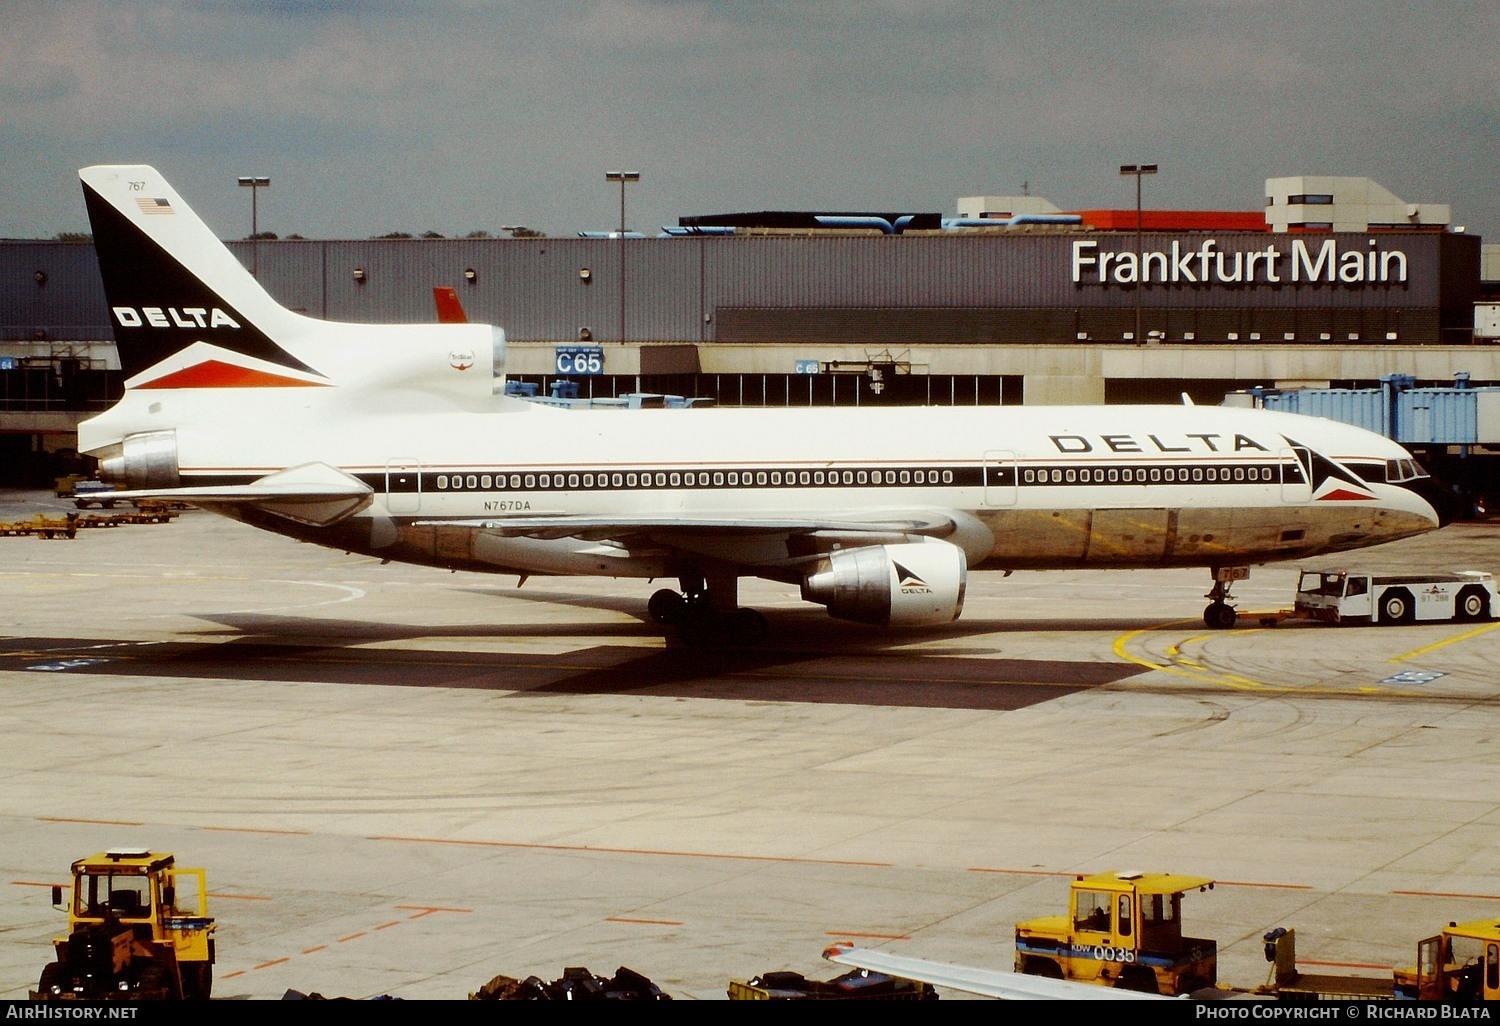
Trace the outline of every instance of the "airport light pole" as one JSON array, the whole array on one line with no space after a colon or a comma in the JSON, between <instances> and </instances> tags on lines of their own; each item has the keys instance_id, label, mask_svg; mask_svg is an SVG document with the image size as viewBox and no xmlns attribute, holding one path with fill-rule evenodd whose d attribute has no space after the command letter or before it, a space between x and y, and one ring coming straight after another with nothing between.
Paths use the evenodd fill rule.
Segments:
<instances>
[{"instance_id":1,"label":"airport light pole","mask_svg":"<svg viewBox=\"0 0 1500 1026\"><path fill-rule=\"evenodd\" d=\"M619 256L620 270L619 293L620 310L619 319L619 340L622 344L626 339L625 321L626 321L625 240L626 223L625 212L625 188L627 183L638 182L641 176L640 172L622 171L607 171L605 175L606 181L618 181L620 185L620 216L619 233L620 245Z\"/></svg>"},{"instance_id":2,"label":"airport light pole","mask_svg":"<svg viewBox=\"0 0 1500 1026\"><path fill-rule=\"evenodd\" d=\"M1135 323L1134 340L1137 345L1143 344L1142 329L1142 294L1144 285L1142 243L1142 217L1141 178L1146 175L1155 175L1158 171L1158 164L1131 164L1120 166L1120 175L1125 176L1134 176L1136 180L1136 229L1135 250L1137 258L1136 269Z\"/></svg>"},{"instance_id":3,"label":"airport light pole","mask_svg":"<svg viewBox=\"0 0 1500 1026\"><path fill-rule=\"evenodd\" d=\"M250 188L252 193L252 275L258 275L258 191L262 188L267 188L270 184L269 176L242 176L238 178L238 186Z\"/></svg>"}]
</instances>

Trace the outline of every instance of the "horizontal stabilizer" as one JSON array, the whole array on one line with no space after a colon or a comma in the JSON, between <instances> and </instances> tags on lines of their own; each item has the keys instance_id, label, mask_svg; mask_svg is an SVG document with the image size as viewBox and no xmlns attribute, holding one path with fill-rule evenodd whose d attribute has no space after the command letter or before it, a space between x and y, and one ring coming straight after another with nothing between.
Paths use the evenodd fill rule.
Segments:
<instances>
[{"instance_id":1,"label":"horizontal stabilizer","mask_svg":"<svg viewBox=\"0 0 1500 1026\"><path fill-rule=\"evenodd\" d=\"M334 524L366 508L372 502L373 492L368 485L336 468L322 463L309 463L273 473L246 485L196 486L148 490L130 490L111 493L111 498L173 501L202 506L231 505L250 505L293 521L319 527Z\"/></svg>"}]
</instances>

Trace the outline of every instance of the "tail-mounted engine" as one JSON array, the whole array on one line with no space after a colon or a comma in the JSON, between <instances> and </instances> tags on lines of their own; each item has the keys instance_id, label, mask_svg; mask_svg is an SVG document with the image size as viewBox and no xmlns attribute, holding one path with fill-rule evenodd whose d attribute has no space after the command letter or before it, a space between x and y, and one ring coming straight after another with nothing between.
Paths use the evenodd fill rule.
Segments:
<instances>
[{"instance_id":1,"label":"tail-mounted engine","mask_svg":"<svg viewBox=\"0 0 1500 1026\"><path fill-rule=\"evenodd\" d=\"M946 542L932 541L845 549L833 552L802 582L802 598L825 605L831 617L880 626L917 626L951 622L961 614L966 586L967 562L963 550Z\"/></svg>"},{"instance_id":2,"label":"tail-mounted engine","mask_svg":"<svg viewBox=\"0 0 1500 1026\"><path fill-rule=\"evenodd\" d=\"M162 430L132 434L125 437L120 443L101 455L99 466L99 480L129 489L171 488L180 485L178 453L175 430Z\"/></svg>"}]
</instances>

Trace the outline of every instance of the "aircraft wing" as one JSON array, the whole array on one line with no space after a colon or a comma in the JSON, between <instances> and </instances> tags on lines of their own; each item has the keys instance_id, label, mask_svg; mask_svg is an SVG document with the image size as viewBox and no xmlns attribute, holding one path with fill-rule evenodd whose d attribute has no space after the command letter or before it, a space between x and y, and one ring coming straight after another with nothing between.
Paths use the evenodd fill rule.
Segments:
<instances>
[{"instance_id":1,"label":"aircraft wing","mask_svg":"<svg viewBox=\"0 0 1500 1026\"><path fill-rule=\"evenodd\" d=\"M115 491L108 494L112 499L173 501L207 508L229 505L253 505L291 520L316 526L328 526L364 509L373 501L373 490L364 482L327 464L310 463L270 474L244 485L200 486Z\"/></svg>"},{"instance_id":2,"label":"aircraft wing","mask_svg":"<svg viewBox=\"0 0 1500 1026\"><path fill-rule=\"evenodd\" d=\"M889 975L993 998L1019 1000L1108 1000L1163 999L1161 995L1143 993L1084 983L997 970L948 964L878 950L857 948L846 942L828 947L822 954L831 961Z\"/></svg>"}]
</instances>

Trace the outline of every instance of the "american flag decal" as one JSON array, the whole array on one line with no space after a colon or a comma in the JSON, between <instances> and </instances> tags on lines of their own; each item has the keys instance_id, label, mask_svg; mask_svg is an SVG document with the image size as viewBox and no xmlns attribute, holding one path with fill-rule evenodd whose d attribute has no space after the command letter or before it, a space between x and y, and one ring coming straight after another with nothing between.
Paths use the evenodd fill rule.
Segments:
<instances>
[{"instance_id":1,"label":"american flag decal","mask_svg":"<svg viewBox=\"0 0 1500 1026\"><path fill-rule=\"evenodd\" d=\"M142 214L150 215L165 214L173 214L174 212L168 200L164 198L138 198L136 202Z\"/></svg>"}]
</instances>

